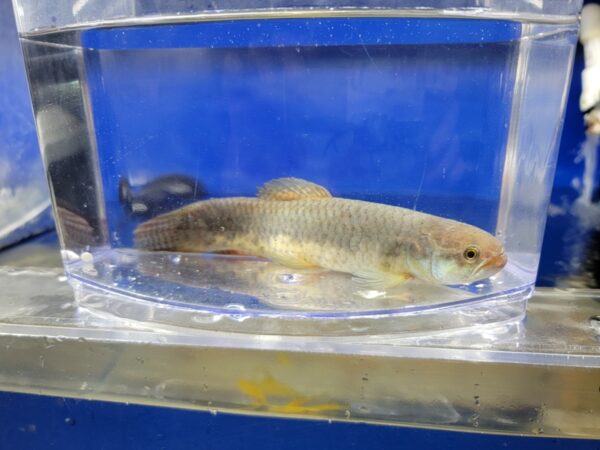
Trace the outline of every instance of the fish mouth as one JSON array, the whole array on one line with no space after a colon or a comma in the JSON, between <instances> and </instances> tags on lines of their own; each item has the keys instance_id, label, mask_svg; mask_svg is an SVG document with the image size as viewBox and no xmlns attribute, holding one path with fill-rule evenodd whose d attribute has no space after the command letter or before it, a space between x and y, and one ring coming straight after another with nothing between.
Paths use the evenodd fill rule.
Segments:
<instances>
[{"instance_id":1,"label":"fish mouth","mask_svg":"<svg viewBox=\"0 0 600 450\"><path fill-rule=\"evenodd\" d=\"M507 255L503 252L495 256L491 257L484 261L478 271L494 272L494 273L499 271L505 266L507 262Z\"/></svg>"}]
</instances>

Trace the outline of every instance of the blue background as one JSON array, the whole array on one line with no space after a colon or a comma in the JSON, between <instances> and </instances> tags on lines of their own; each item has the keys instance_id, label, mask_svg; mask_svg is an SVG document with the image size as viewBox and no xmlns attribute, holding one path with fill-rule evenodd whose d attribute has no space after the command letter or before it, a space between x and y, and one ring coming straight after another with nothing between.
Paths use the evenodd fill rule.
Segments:
<instances>
[{"instance_id":1,"label":"blue background","mask_svg":"<svg viewBox=\"0 0 600 450\"><path fill-rule=\"evenodd\" d=\"M221 450L249 448L272 449L303 449L354 448L363 450L389 448L452 449L476 448L495 449L600 449L600 442L514 437L472 434L366 425L258 418L169 409L18 394L0 393L0 449L119 449L217 449ZM572 178L581 175L582 167L573 163L583 138L583 126L577 103L580 90L579 74L582 67L582 59L579 53L570 95L552 201L560 205L562 198L573 199L577 193L570 187ZM560 216L549 219L542 259L540 281L545 282L566 271L561 263L566 251L563 245L567 231L572 224L572 217ZM0 0L5 14L9 1Z\"/></svg>"},{"instance_id":2,"label":"blue background","mask_svg":"<svg viewBox=\"0 0 600 450\"><path fill-rule=\"evenodd\" d=\"M450 432L358 424L236 416L227 414L218 414L214 416L209 413L161 408L15 394L0 394L0 448L9 450L26 449L108 449L149 450L153 449L178 450L225 450L240 449L285 450L353 449L361 450L402 449L433 449L460 450L474 448L489 450L504 449L553 450L600 450L600 442L546 438L530 438Z\"/></svg>"}]
</instances>

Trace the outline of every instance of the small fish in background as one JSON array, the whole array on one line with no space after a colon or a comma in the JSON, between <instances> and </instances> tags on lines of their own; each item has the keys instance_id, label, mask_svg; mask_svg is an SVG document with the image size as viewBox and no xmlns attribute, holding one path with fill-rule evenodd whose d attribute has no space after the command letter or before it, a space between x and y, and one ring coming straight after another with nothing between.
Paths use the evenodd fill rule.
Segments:
<instances>
[{"instance_id":1,"label":"small fish in background","mask_svg":"<svg viewBox=\"0 0 600 450\"><path fill-rule=\"evenodd\" d=\"M259 191L257 198L236 197L201 201L154 218L138 226L134 233L136 247L144 250L190 252L209 252L234 251L243 254L268 258L287 267L302 269L319 268L352 274L357 282L369 288L384 289L394 287L414 278L437 285L466 284L489 277L502 269L507 261L503 246L494 236L476 227L463 223L399 207L376 203L333 197L324 187L296 178L283 178L268 182Z\"/></svg>"},{"instance_id":2,"label":"small fish in background","mask_svg":"<svg viewBox=\"0 0 600 450\"><path fill-rule=\"evenodd\" d=\"M119 200L130 216L140 219L148 219L184 206L191 200L196 200L206 196L206 190L203 184L195 178L183 175L166 175L157 178L139 187L133 188L127 179L121 178L119 184Z\"/></svg>"}]
</instances>

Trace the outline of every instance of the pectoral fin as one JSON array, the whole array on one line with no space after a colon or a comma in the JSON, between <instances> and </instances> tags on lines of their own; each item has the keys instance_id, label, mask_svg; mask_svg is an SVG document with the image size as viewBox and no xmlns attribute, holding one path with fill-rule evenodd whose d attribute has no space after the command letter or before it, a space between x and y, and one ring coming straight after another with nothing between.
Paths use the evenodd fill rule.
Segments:
<instances>
[{"instance_id":1,"label":"pectoral fin","mask_svg":"<svg viewBox=\"0 0 600 450\"><path fill-rule=\"evenodd\" d=\"M371 289L381 290L385 290L405 283L413 278L413 276L407 273L399 274L393 274L384 272L368 271L361 271L353 273L353 281L361 286Z\"/></svg>"},{"instance_id":2,"label":"pectoral fin","mask_svg":"<svg viewBox=\"0 0 600 450\"><path fill-rule=\"evenodd\" d=\"M272 180L264 184L258 191L258 198L266 200L271 200L288 201L304 199L322 199L333 198L327 189L314 183L298 178L289 177L287 178L281 178Z\"/></svg>"}]
</instances>

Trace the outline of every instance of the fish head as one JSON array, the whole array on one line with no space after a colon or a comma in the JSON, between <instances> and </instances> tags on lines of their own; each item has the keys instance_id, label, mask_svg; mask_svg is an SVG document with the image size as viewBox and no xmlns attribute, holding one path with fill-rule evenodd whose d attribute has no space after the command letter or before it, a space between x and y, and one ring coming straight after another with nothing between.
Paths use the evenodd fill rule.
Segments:
<instances>
[{"instance_id":1,"label":"fish head","mask_svg":"<svg viewBox=\"0 0 600 450\"><path fill-rule=\"evenodd\" d=\"M425 263L421 263L421 270L425 269L429 272L426 277L431 281L446 285L459 284L467 284L490 277L500 271L507 264L507 257L501 242L494 236L476 227L460 223L453 223L432 235L430 240L431 250Z\"/></svg>"}]
</instances>

